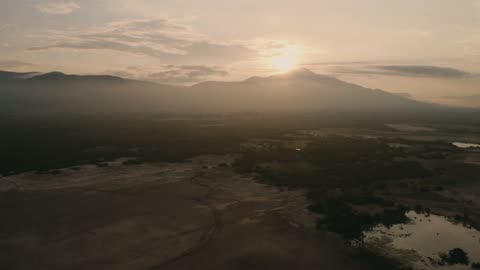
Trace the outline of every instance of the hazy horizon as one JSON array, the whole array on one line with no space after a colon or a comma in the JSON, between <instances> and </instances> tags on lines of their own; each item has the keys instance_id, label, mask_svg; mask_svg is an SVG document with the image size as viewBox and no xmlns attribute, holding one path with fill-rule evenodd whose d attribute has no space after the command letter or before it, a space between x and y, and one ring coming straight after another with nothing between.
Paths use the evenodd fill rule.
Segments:
<instances>
[{"instance_id":1,"label":"hazy horizon","mask_svg":"<svg viewBox=\"0 0 480 270\"><path fill-rule=\"evenodd\" d=\"M359 1L313 1L309 0L290 2L262 1L243 1L239 3L226 3L222 1L137 1L37 0L7 1L0 2L0 69L11 71L58 71L74 74L106 74L170 84L189 85L208 80L233 81L285 72L297 68L307 68L317 73L326 74L370 88L379 88L390 92L407 94L418 100L447 104L480 107L480 95L477 88L480 82L480 40L478 34L480 23L480 2L473 0L380 1L376 0Z\"/></svg>"}]
</instances>

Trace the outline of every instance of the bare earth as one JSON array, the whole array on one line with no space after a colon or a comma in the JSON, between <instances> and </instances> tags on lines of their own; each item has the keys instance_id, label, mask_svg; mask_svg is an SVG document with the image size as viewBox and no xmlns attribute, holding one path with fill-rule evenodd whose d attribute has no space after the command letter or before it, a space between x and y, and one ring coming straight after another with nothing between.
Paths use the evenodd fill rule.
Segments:
<instances>
[{"instance_id":1,"label":"bare earth","mask_svg":"<svg viewBox=\"0 0 480 270\"><path fill-rule=\"evenodd\" d=\"M0 190L10 192L12 197L2 209L2 222L0 226L0 249L7 252L0 253L0 269L226 269L352 269L344 264L342 247L337 240L318 233L314 227L315 217L304 209L308 204L303 193L299 191L283 191L255 182L251 177L234 174L229 166L219 166L223 163L232 163L233 156L206 156L193 159L190 163L122 165L121 161L110 163L108 167L87 166L63 169L58 175L37 175L32 173L0 178Z\"/></svg>"}]
</instances>

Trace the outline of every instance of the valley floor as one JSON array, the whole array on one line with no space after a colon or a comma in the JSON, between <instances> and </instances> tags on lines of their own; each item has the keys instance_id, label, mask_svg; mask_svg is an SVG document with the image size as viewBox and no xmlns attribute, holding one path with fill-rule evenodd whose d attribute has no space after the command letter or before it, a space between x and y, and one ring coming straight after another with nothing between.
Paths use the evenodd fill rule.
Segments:
<instances>
[{"instance_id":1,"label":"valley floor","mask_svg":"<svg viewBox=\"0 0 480 270\"><path fill-rule=\"evenodd\" d=\"M2 200L11 207L2 206L1 245L0 265L4 269L281 269L351 269L342 259L342 246L333 239L322 237L314 230L315 219L306 209L308 203L301 191L280 191L276 188L257 183L252 178L235 174L228 165L233 161L231 156L204 156L185 163L170 164L124 165L120 162L111 162L108 167L86 166L62 169L58 175L37 175L28 173L1 179L0 188L11 198Z\"/></svg>"},{"instance_id":2,"label":"valley floor","mask_svg":"<svg viewBox=\"0 0 480 270\"><path fill-rule=\"evenodd\" d=\"M480 142L478 125L392 124L369 122L354 126L349 122L325 123L309 118L300 123L297 119L230 118L170 119L143 118L103 118L93 122L82 120L25 120L25 125L12 121L0 122L7 134L0 144L8 152L0 152L0 246L0 269L118 269L122 270L169 269L329 269L336 270L435 269L447 266L451 269L471 269L471 263L480 263L480 150L476 147ZM458 262L445 255L450 251L464 249L469 253ZM429 236L428 240L418 246L420 236ZM35 132L36 137L25 136Z\"/></svg>"}]
</instances>

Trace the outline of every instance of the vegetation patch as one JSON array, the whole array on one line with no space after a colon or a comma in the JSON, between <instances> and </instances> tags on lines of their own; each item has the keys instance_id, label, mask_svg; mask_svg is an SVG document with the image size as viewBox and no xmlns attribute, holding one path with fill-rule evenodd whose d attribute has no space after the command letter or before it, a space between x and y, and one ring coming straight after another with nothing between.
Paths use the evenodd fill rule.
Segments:
<instances>
[{"instance_id":1,"label":"vegetation patch","mask_svg":"<svg viewBox=\"0 0 480 270\"><path fill-rule=\"evenodd\" d=\"M440 260L439 265L454 265L459 264L464 265L468 265L470 262L468 255L465 251L459 248L455 248L451 250L444 254L440 254L441 262Z\"/></svg>"}]
</instances>

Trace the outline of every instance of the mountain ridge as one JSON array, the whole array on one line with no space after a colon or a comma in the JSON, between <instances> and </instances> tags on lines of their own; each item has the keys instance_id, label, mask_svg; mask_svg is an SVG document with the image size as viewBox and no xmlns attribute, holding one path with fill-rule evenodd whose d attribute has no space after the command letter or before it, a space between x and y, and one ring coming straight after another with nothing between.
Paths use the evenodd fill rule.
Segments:
<instances>
[{"instance_id":1,"label":"mountain ridge","mask_svg":"<svg viewBox=\"0 0 480 270\"><path fill-rule=\"evenodd\" d=\"M244 112L311 112L323 110L366 111L398 111L441 106L417 101L381 90L368 88L342 81L334 77L315 73L307 69L299 69L286 73L262 77L254 76L242 81L225 82L219 81L207 81L187 87L180 87L144 81L131 80L109 75L71 75L60 72L38 73L16 73L0 72L0 95L2 108L0 112L21 112L25 110L43 112L103 112L107 113L124 112L216 112L221 113Z\"/></svg>"}]
</instances>

